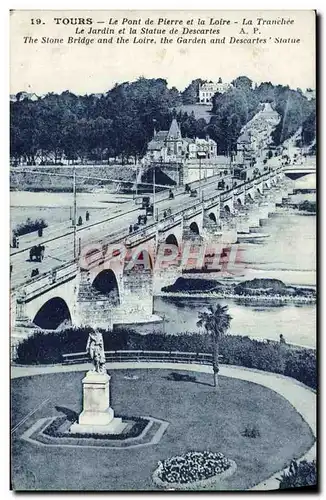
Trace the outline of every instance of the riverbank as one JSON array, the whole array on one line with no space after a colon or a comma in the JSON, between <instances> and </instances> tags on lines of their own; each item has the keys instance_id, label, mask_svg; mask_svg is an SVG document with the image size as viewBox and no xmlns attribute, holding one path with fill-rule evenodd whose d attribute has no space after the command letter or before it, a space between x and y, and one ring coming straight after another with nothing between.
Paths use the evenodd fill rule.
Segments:
<instances>
[{"instance_id":1,"label":"riverbank","mask_svg":"<svg viewBox=\"0 0 326 500\"><path fill-rule=\"evenodd\" d=\"M276 302L311 303L316 303L316 291L311 288L289 286L284 284L281 280L266 278L255 278L251 280L229 283L208 279L188 278L180 277L170 286L163 287L157 296L206 298L229 299L236 299L241 301L268 302L272 303Z\"/></svg>"},{"instance_id":2,"label":"riverbank","mask_svg":"<svg viewBox=\"0 0 326 500\"><path fill-rule=\"evenodd\" d=\"M154 294L156 297L195 298L205 298L228 299L235 299L240 300L246 302L255 302L272 303L284 303L291 302L289 303L308 304L312 304L316 303L316 298L284 296L247 296L228 293L210 292L196 292L192 293L188 292L162 292Z\"/></svg>"}]
</instances>

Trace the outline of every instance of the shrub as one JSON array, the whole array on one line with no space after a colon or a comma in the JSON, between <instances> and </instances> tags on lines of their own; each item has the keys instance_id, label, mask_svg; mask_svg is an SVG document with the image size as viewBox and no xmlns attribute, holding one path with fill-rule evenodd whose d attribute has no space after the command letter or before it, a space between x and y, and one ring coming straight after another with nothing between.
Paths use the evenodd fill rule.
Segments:
<instances>
[{"instance_id":1,"label":"shrub","mask_svg":"<svg viewBox=\"0 0 326 500\"><path fill-rule=\"evenodd\" d=\"M181 372L171 372L168 377L169 380L178 381L196 382L196 377L192 375L180 373Z\"/></svg>"},{"instance_id":2,"label":"shrub","mask_svg":"<svg viewBox=\"0 0 326 500\"><path fill-rule=\"evenodd\" d=\"M222 357L222 363L237 365L290 376L312 388L317 389L316 355L315 351L303 348L294 348L285 344L277 342L253 340L248 337L228 335L221 340L220 347L220 353ZM124 350L141 350L170 351L212 353L211 339L209 335L188 332L178 335L168 335L157 333L142 335L126 328L117 328L112 331L102 331L105 351ZM81 328L69 328L65 330L46 332L39 331L18 344L16 362L22 364L35 364L58 363L63 362L63 354L85 352L86 345L91 326Z\"/></svg>"},{"instance_id":3,"label":"shrub","mask_svg":"<svg viewBox=\"0 0 326 500\"><path fill-rule=\"evenodd\" d=\"M304 460L299 463L293 460L290 466L289 471L283 472L282 477L278 479L280 482L279 488L282 489L291 488L295 488L307 486L317 486L317 472L316 461L314 460L311 462Z\"/></svg>"},{"instance_id":4,"label":"shrub","mask_svg":"<svg viewBox=\"0 0 326 500\"><path fill-rule=\"evenodd\" d=\"M101 439L122 440L130 438L138 437L143 431L149 422L148 419L140 417L133 417L121 416L122 420L132 421L133 425L125 432L118 434L109 434L75 433L71 434L68 432L62 432L59 430L63 424L67 421L67 417L60 417L53 420L43 431L43 433L52 437L61 438L86 438Z\"/></svg>"},{"instance_id":5,"label":"shrub","mask_svg":"<svg viewBox=\"0 0 326 500\"><path fill-rule=\"evenodd\" d=\"M43 220L45 219L37 219L33 221L29 217L25 222L18 225L14 228L13 232L14 236L21 236L29 233L35 231L42 229L47 227L49 225Z\"/></svg>"},{"instance_id":6,"label":"shrub","mask_svg":"<svg viewBox=\"0 0 326 500\"><path fill-rule=\"evenodd\" d=\"M260 437L260 433L259 429L256 426L252 425L254 426L247 426L241 434L243 435L241 436L252 438Z\"/></svg>"}]
</instances>

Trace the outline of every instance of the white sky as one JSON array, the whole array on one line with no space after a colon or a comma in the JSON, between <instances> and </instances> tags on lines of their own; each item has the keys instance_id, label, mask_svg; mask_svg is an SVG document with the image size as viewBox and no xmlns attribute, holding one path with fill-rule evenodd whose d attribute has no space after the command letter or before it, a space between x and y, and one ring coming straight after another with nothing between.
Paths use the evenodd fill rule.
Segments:
<instances>
[{"instance_id":1,"label":"white sky","mask_svg":"<svg viewBox=\"0 0 326 500\"><path fill-rule=\"evenodd\" d=\"M16 93L23 90L39 94L69 90L78 94L105 92L116 83L134 80L140 76L148 78L166 78L170 87L175 86L182 91L195 77L216 81L220 75L224 81L230 81L239 75L246 75L256 82L267 81L288 85L293 88L315 88L315 60L314 11L186 11L126 11L15 11L11 17L11 66L10 93ZM80 16L106 21L111 17L119 19L127 16L131 18L161 17L189 19L194 17L238 20L238 24L230 27L212 26L221 29L221 36L236 36L242 24L242 19L261 17L273 19L292 17L295 21L294 26L268 26L261 30L260 37L301 38L300 44L281 44L269 43L265 45L180 44L164 45L158 43L154 45L133 44L125 45L74 45L23 44L23 35L30 35L41 39L42 36L61 37L66 41L67 37L74 34L75 26L55 25L53 17L77 17ZM40 16L45 24L40 26L31 26L30 17L36 18ZM104 27L102 23L94 27Z\"/></svg>"}]
</instances>

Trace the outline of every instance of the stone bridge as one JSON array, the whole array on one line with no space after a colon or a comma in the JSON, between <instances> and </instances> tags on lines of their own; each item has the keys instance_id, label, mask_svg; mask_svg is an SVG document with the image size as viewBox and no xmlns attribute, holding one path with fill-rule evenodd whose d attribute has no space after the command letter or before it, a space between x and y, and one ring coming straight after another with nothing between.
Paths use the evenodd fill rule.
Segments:
<instances>
[{"instance_id":1,"label":"stone bridge","mask_svg":"<svg viewBox=\"0 0 326 500\"><path fill-rule=\"evenodd\" d=\"M111 329L113 324L135 323L147 322L161 319L153 314L153 290L176 279L181 268L171 265L168 272L161 263L173 258L177 261L186 241L203 240L208 243L212 241L224 243L223 221L235 213L235 221L238 208L268 190L284 176L281 166L276 170L263 174L259 178L236 185L227 191L215 190L207 199L200 193L198 197L189 199L189 204L163 218L159 213L158 220L123 238L114 238L106 244L95 244L84 249L77 262L73 261L45 274L29 280L24 285L12 290L11 299L11 320L13 345L32 332L35 326L44 329L56 329L65 321L77 326L90 324L94 326ZM237 240L237 228L235 224L233 240Z\"/></svg>"}]
</instances>

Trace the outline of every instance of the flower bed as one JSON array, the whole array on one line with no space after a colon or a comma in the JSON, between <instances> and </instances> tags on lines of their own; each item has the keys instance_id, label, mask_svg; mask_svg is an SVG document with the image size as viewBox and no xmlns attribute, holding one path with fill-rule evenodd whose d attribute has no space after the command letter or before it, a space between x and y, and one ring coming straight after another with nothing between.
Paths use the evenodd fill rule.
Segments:
<instances>
[{"instance_id":1,"label":"flower bed","mask_svg":"<svg viewBox=\"0 0 326 500\"><path fill-rule=\"evenodd\" d=\"M235 472L236 468L235 462L227 458L221 453L216 453L205 451L203 452L190 452L181 456L176 456L159 463L157 468L153 474L153 481L157 486L174 489L203 489L214 484L231 475Z\"/></svg>"},{"instance_id":2,"label":"flower bed","mask_svg":"<svg viewBox=\"0 0 326 500\"><path fill-rule=\"evenodd\" d=\"M130 424L126 431L119 434L107 434L81 433L83 434L75 433L71 433L69 431L72 421L70 421L65 417L59 417L54 419L48 426L43 429L43 433L51 437L60 438L95 439L123 440L138 437L144 430L149 423L148 419L140 417L136 417L120 416L124 421Z\"/></svg>"}]
</instances>

